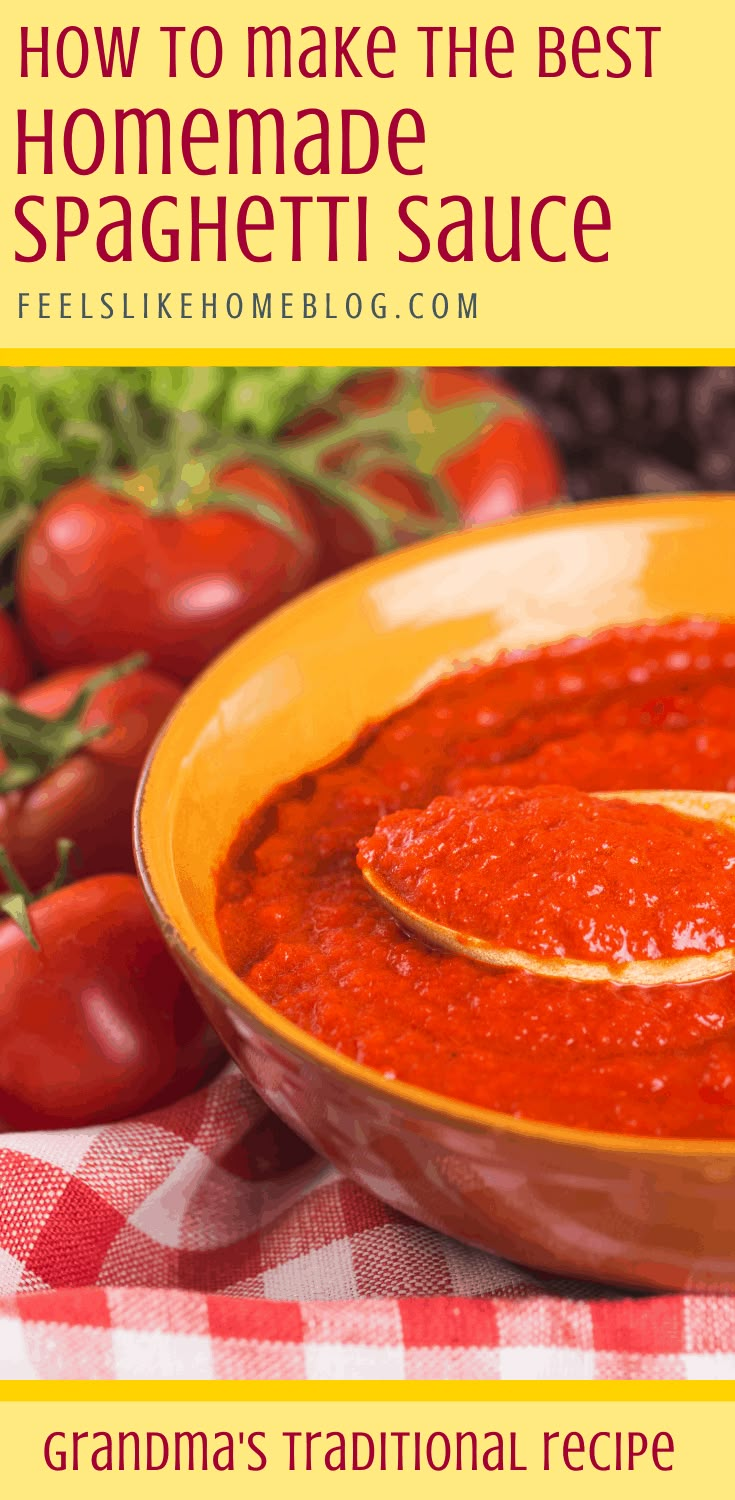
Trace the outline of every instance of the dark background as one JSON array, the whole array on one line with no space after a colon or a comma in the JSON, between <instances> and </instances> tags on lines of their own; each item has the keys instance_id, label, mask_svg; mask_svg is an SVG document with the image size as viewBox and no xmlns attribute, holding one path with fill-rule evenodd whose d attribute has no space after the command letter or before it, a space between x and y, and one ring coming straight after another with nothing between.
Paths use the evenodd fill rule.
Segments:
<instances>
[{"instance_id":1,"label":"dark background","mask_svg":"<svg viewBox=\"0 0 735 1500\"><path fill-rule=\"evenodd\" d=\"M735 368L557 368L503 369L502 376L535 406L553 434L563 454L569 478L569 495L575 500L660 491L735 490Z\"/></svg>"}]
</instances>

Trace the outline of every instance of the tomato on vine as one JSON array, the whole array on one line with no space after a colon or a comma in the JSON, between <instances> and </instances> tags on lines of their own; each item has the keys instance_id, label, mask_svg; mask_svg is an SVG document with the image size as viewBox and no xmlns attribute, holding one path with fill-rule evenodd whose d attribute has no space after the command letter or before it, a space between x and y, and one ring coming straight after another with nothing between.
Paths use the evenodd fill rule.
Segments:
<instances>
[{"instance_id":1,"label":"tomato on vine","mask_svg":"<svg viewBox=\"0 0 735 1500\"><path fill-rule=\"evenodd\" d=\"M39 510L22 544L17 575L17 597L23 626L39 658L50 668L111 658L142 647L155 666L187 682L238 635L313 582L350 563L441 531L481 523L558 498L564 482L553 445L533 415L502 384L469 370L365 371L340 385L327 405L306 412L274 439L247 437L227 448L203 422L188 423L184 412L152 452L145 444L130 471L69 484ZM127 451L141 447L134 430Z\"/></svg>"},{"instance_id":2,"label":"tomato on vine","mask_svg":"<svg viewBox=\"0 0 735 1500\"><path fill-rule=\"evenodd\" d=\"M403 509L409 516L425 518L437 530L481 525L551 503L564 496L565 482L561 461L552 439L538 418L501 380L470 369L427 368L412 378L407 372L396 368L362 372L342 382L327 404L312 409L290 424L284 435L287 443L317 439L321 449L315 480L306 493L322 544L322 577L375 554L377 540L356 511L334 504L324 480L348 466L360 490L371 498ZM395 538L399 542L413 539L405 522Z\"/></svg>"},{"instance_id":3,"label":"tomato on vine","mask_svg":"<svg viewBox=\"0 0 735 1500\"><path fill-rule=\"evenodd\" d=\"M77 846L80 869L85 875L134 869L131 828L132 808L137 780L151 744L180 695L180 685L147 667L145 656L137 655L103 669L74 668L29 685L16 697L0 692L0 842L26 882L34 888L49 880L55 867L57 839L69 836Z\"/></svg>"},{"instance_id":4,"label":"tomato on vine","mask_svg":"<svg viewBox=\"0 0 735 1500\"><path fill-rule=\"evenodd\" d=\"M1 849L0 864L12 893L0 900L5 916L0 929L0 1129L12 1130L82 1127L121 1119L174 1101L209 1078L221 1062L222 1050L185 980L164 945L136 878L122 873L98 876L65 885L71 846L61 840L59 876L35 898Z\"/></svg>"},{"instance_id":5,"label":"tomato on vine","mask_svg":"<svg viewBox=\"0 0 735 1500\"><path fill-rule=\"evenodd\" d=\"M15 624L7 612L0 607L0 691L17 692L26 685L32 674L27 654Z\"/></svg>"},{"instance_id":6,"label":"tomato on vine","mask_svg":"<svg viewBox=\"0 0 735 1500\"><path fill-rule=\"evenodd\" d=\"M153 666L186 682L226 645L276 606L308 585L316 575L317 542L306 511L290 484L256 463L230 463L210 477L201 463L185 464L180 492L166 498L149 473L126 477L118 486L87 479L68 485L41 508L22 544L17 575L17 598L23 624L40 659L50 668L115 658L137 648L145 650Z\"/></svg>"}]
</instances>

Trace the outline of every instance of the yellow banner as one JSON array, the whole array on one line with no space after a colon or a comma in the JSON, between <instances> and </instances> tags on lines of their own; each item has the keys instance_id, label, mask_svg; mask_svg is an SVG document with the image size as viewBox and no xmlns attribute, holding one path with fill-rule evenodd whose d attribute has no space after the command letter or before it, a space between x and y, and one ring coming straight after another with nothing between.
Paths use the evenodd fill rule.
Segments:
<instances>
[{"instance_id":1,"label":"yellow banner","mask_svg":"<svg viewBox=\"0 0 735 1500\"><path fill-rule=\"evenodd\" d=\"M0 32L0 108L2 112L0 340L9 350L102 350L214 351L245 359L298 351L488 352L588 350L725 352L735 347L731 260L735 213L722 162L731 131L731 60L735 47L735 11L718 0L672 0L645 13L601 0L590 12L574 0L522 0L491 14L467 0L427 8L411 0L377 11L373 2L324 0L308 16L298 0L244 12L220 0L179 0L174 12L159 0L118 16L91 0L78 0L69 12L56 0L28 0L21 10L6 6Z\"/></svg>"},{"instance_id":2,"label":"yellow banner","mask_svg":"<svg viewBox=\"0 0 735 1500\"><path fill-rule=\"evenodd\" d=\"M493 1387L476 1386L448 1398L437 1395L419 1402L407 1394L374 1396L360 1389L353 1399L325 1395L312 1385L304 1399L283 1399L275 1386L258 1388L247 1402L237 1399L237 1387L208 1389L206 1399L190 1400L186 1388L163 1384L154 1400L100 1399L94 1387L38 1391L27 1405L11 1399L0 1406L5 1485L40 1496L69 1493L98 1496L102 1485L146 1495L192 1493L230 1473L237 1493L324 1495L326 1489L341 1496L471 1495L487 1488L523 1497L632 1493L639 1496L689 1497L705 1474L712 1500L730 1495L731 1406L727 1400L662 1401L651 1388L630 1387L625 1400L612 1388L561 1398L562 1385L529 1385L531 1400L507 1399Z\"/></svg>"}]
</instances>

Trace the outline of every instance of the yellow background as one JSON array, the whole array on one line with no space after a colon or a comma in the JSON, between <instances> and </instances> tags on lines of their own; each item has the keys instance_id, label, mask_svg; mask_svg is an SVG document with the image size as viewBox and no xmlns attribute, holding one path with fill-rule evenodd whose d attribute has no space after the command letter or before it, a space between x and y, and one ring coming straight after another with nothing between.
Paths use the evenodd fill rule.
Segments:
<instances>
[{"instance_id":1,"label":"yellow background","mask_svg":"<svg viewBox=\"0 0 735 1500\"><path fill-rule=\"evenodd\" d=\"M0 342L10 350L99 348L185 350L198 347L278 359L280 350L372 349L542 351L688 349L725 358L735 344L735 301L731 294L734 200L730 189L731 61L735 47L735 9L717 0L669 0L646 10L605 0L586 7L580 0L524 0L490 11L467 0L444 5L406 0L377 10L373 0L324 0L307 16L298 0L243 11L222 0L179 0L174 12L161 0L112 12L95 0L77 0L69 10L57 0L28 0L21 12L9 5L0 24L3 231L0 237ZM400 107L417 108L427 129L423 177L403 177L379 166L366 177L222 179L172 175L161 188L154 178L116 178L107 170L84 179L58 170L52 178L15 179L15 108L21 103L34 110L94 107L106 117L115 106L167 107L179 121L188 110L278 106L290 115L300 108L367 108L383 123ZM217 191L229 193L236 204L251 191L274 197L290 191L370 194L370 259L367 266L327 265L314 239L302 266L289 264L290 234L269 237L275 251L271 265L253 266L239 256L228 265L159 265L139 257L130 265L101 266L89 236L64 268L47 259L34 266L17 266L12 256L22 237L13 220L13 203L25 192L73 193L93 199L122 190L139 205L162 191L213 199ZM399 264L396 203L410 193L464 193L480 205L485 194L518 195L531 204L546 193L564 193L572 204L589 192L607 198L614 227L606 239L611 255L607 265L588 265L573 254L565 264L546 265L527 253L521 263L445 265L435 257L419 266ZM337 306L348 291L386 291L392 310L386 321L148 322L16 321L19 288L96 293L106 290L231 290L332 290ZM393 25L398 43L395 80L248 82L242 60L245 26L266 23L301 24ZM82 80L18 81L20 20L32 27L137 23L143 26L133 79L101 81L93 64ZM591 22L602 32L612 24L663 26L654 43L654 77L586 81L571 74L548 81L537 78L537 25L558 25L569 31ZM476 24L481 37L493 23L511 26L516 42L513 79L422 79L416 24ZM174 83L165 79L167 44L157 26L216 24L225 41L225 65L211 81L194 79L187 63ZM408 291L454 294L477 289L479 320L410 322L403 308Z\"/></svg>"},{"instance_id":2,"label":"yellow background","mask_svg":"<svg viewBox=\"0 0 735 1500\"><path fill-rule=\"evenodd\" d=\"M176 1387L168 1384L158 1400L100 1400L94 1388L75 1387L75 1400L37 1388L28 1404L8 1400L0 1406L0 1429L5 1487L8 1493L99 1495L102 1490L119 1494L134 1485L136 1493L162 1496L192 1494L215 1484L219 1493L324 1495L326 1486L340 1496L470 1495L489 1490L524 1500L622 1492L642 1497L665 1495L670 1500L692 1496L706 1473L708 1494L715 1500L731 1493L731 1407L727 1399L680 1401L639 1399L655 1393L655 1387L630 1386L627 1399L620 1399L619 1388L598 1386L563 1402L558 1396L560 1385L530 1386L531 1401L506 1400L494 1386L465 1388L457 1399L411 1400L410 1393L375 1400L356 1390L352 1399L325 1399L312 1386L300 1401L280 1399L275 1386L260 1386L245 1404L234 1397L235 1388L212 1387L196 1402L175 1395ZM288 1444L280 1435L287 1430L393 1431L399 1428L427 1434L435 1430L517 1431L519 1459L529 1465L526 1473L421 1472L328 1474L319 1465L309 1473L288 1471ZM172 1468L156 1473L52 1473L43 1462L43 1444L50 1431L148 1430L265 1431L268 1466L260 1474L247 1474L246 1461L233 1474L176 1473ZM675 1443L674 1472L661 1474L648 1464L631 1473L570 1473L557 1463L553 1471L543 1472L543 1432L579 1430L586 1438L597 1430L671 1431Z\"/></svg>"}]
</instances>

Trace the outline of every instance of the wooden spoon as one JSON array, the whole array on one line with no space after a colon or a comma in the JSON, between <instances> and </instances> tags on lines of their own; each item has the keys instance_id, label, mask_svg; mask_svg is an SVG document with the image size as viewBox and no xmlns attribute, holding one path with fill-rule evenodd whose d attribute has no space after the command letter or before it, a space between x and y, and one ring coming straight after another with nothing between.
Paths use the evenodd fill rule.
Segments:
<instances>
[{"instance_id":1,"label":"wooden spoon","mask_svg":"<svg viewBox=\"0 0 735 1500\"><path fill-rule=\"evenodd\" d=\"M711 954L697 954L674 958L629 961L620 965L562 957L540 957L517 949L495 947L487 940L436 922L410 906L372 869L365 867L361 872L367 884L400 926L416 935L428 944L493 967L516 968L541 976L563 978L581 982L611 982L646 987L697 982L735 972L735 948L722 948ZM596 798L659 804L685 816L717 822L735 831L735 793L667 790L633 790L593 793Z\"/></svg>"}]
</instances>

